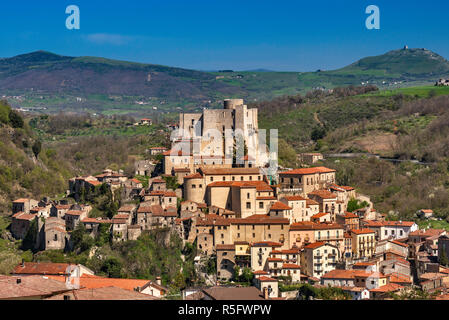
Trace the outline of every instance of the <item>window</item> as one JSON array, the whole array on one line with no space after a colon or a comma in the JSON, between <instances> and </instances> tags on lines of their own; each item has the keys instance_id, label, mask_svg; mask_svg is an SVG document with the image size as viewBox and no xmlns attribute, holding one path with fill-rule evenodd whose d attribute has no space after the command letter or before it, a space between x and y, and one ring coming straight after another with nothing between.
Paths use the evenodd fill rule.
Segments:
<instances>
[{"instance_id":1,"label":"window","mask_svg":"<svg viewBox=\"0 0 449 320\"><path fill-rule=\"evenodd\" d=\"M243 181L244 179L243 175L242 177L241 175L240 180Z\"/></svg>"},{"instance_id":2,"label":"window","mask_svg":"<svg viewBox=\"0 0 449 320\"><path fill-rule=\"evenodd\" d=\"M247 193L247 199L250 199L250 193Z\"/></svg>"},{"instance_id":3,"label":"window","mask_svg":"<svg viewBox=\"0 0 449 320\"><path fill-rule=\"evenodd\" d=\"M259 202L259 208L262 209L264 208L264 203L263 202Z\"/></svg>"},{"instance_id":4,"label":"window","mask_svg":"<svg viewBox=\"0 0 449 320\"><path fill-rule=\"evenodd\" d=\"M255 233L252 234L253 238L257 237L255 235Z\"/></svg>"},{"instance_id":5,"label":"window","mask_svg":"<svg viewBox=\"0 0 449 320\"><path fill-rule=\"evenodd\" d=\"M248 202L246 204L246 209L251 209L251 204L252 203Z\"/></svg>"},{"instance_id":6,"label":"window","mask_svg":"<svg viewBox=\"0 0 449 320\"><path fill-rule=\"evenodd\" d=\"M252 176L251 177L250 175L249 180L252 181Z\"/></svg>"},{"instance_id":7,"label":"window","mask_svg":"<svg viewBox=\"0 0 449 320\"><path fill-rule=\"evenodd\" d=\"M213 181L213 177L210 177L210 181Z\"/></svg>"},{"instance_id":8,"label":"window","mask_svg":"<svg viewBox=\"0 0 449 320\"><path fill-rule=\"evenodd\" d=\"M232 181L235 181L235 177L233 175L232 177Z\"/></svg>"},{"instance_id":9,"label":"window","mask_svg":"<svg viewBox=\"0 0 449 320\"><path fill-rule=\"evenodd\" d=\"M202 188L202 184L201 185L200 183L199 188Z\"/></svg>"},{"instance_id":10,"label":"window","mask_svg":"<svg viewBox=\"0 0 449 320\"><path fill-rule=\"evenodd\" d=\"M226 181L226 177L224 175L222 179L224 180L222 181Z\"/></svg>"}]
</instances>

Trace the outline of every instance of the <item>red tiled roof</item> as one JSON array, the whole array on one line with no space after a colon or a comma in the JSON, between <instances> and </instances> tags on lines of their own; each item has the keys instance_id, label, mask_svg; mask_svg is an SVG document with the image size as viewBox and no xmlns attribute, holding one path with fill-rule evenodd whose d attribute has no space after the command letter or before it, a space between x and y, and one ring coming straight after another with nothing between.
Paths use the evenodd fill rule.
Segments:
<instances>
[{"instance_id":1,"label":"red tiled roof","mask_svg":"<svg viewBox=\"0 0 449 320\"><path fill-rule=\"evenodd\" d=\"M316 242L309 244L304 247L306 249L315 249L322 246L326 244L325 242Z\"/></svg>"},{"instance_id":2,"label":"red tiled roof","mask_svg":"<svg viewBox=\"0 0 449 320\"><path fill-rule=\"evenodd\" d=\"M258 271L254 271L253 274L256 275L269 275L269 273L263 270L256 270Z\"/></svg>"},{"instance_id":3,"label":"red tiled roof","mask_svg":"<svg viewBox=\"0 0 449 320\"><path fill-rule=\"evenodd\" d=\"M334 172L337 170L327 168L325 167L314 167L310 168L307 168L295 169L288 171L278 173L281 175L285 174L304 175L320 173L329 173Z\"/></svg>"},{"instance_id":4,"label":"red tiled roof","mask_svg":"<svg viewBox=\"0 0 449 320\"><path fill-rule=\"evenodd\" d=\"M371 229L365 228L363 229L355 229L351 230L351 232L358 235L362 234L366 234L375 233L375 231Z\"/></svg>"},{"instance_id":5,"label":"red tiled roof","mask_svg":"<svg viewBox=\"0 0 449 320\"><path fill-rule=\"evenodd\" d=\"M336 229L341 229L345 228L342 225L334 223L316 223L308 221L302 221L304 222L299 222L291 224L290 227L290 231L303 230L317 230Z\"/></svg>"},{"instance_id":6,"label":"red tiled roof","mask_svg":"<svg viewBox=\"0 0 449 320\"><path fill-rule=\"evenodd\" d=\"M252 244L251 246L254 247L282 247L282 243L267 241L260 241L262 242L257 242Z\"/></svg>"},{"instance_id":7,"label":"red tiled roof","mask_svg":"<svg viewBox=\"0 0 449 320\"><path fill-rule=\"evenodd\" d=\"M300 269L300 266L295 264L284 263L282 267L282 269Z\"/></svg>"},{"instance_id":8,"label":"red tiled roof","mask_svg":"<svg viewBox=\"0 0 449 320\"><path fill-rule=\"evenodd\" d=\"M330 213L326 212L320 212L322 213L318 213L310 217L313 219L317 219L327 215L330 215Z\"/></svg>"},{"instance_id":9,"label":"red tiled roof","mask_svg":"<svg viewBox=\"0 0 449 320\"><path fill-rule=\"evenodd\" d=\"M270 208L270 210L280 211L285 210L289 210L293 209L289 206L279 201L276 201Z\"/></svg>"},{"instance_id":10,"label":"red tiled roof","mask_svg":"<svg viewBox=\"0 0 449 320\"><path fill-rule=\"evenodd\" d=\"M301 196L297 195L293 196L283 196L285 197L282 197L288 201L302 201L307 200L307 199Z\"/></svg>"},{"instance_id":11,"label":"red tiled roof","mask_svg":"<svg viewBox=\"0 0 449 320\"><path fill-rule=\"evenodd\" d=\"M366 226L376 227L385 226L402 226L411 227L411 226L416 223L412 221L383 221L369 220L365 220L364 222Z\"/></svg>"},{"instance_id":12,"label":"red tiled roof","mask_svg":"<svg viewBox=\"0 0 449 320\"><path fill-rule=\"evenodd\" d=\"M264 276L261 276L257 279L261 282L277 282L277 280L273 278Z\"/></svg>"},{"instance_id":13,"label":"red tiled roof","mask_svg":"<svg viewBox=\"0 0 449 320\"><path fill-rule=\"evenodd\" d=\"M397 291L403 288L404 287L395 283L390 283L388 284L387 284L378 288L369 290L371 292L378 292L382 293L387 292L392 292Z\"/></svg>"},{"instance_id":14,"label":"red tiled roof","mask_svg":"<svg viewBox=\"0 0 449 320\"><path fill-rule=\"evenodd\" d=\"M53 263L41 262L37 263L31 262L25 262L23 268L21 263L14 268L12 274L19 274L24 275L29 274L52 275L63 275L67 274L67 269L70 265L66 263Z\"/></svg>"},{"instance_id":15,"label":"red tiled roof","mask_svg":"<svg viewBox=\"0 0 449 320\"><path fill-rule=\"evenodd\" d=\"M308 194L309 198L311 194L312 195L320 197L318 198L327 199L332 199L337 198L337 196L336 194L331 192L327 190L316 190Z\"/></svg>"}]
</instances>

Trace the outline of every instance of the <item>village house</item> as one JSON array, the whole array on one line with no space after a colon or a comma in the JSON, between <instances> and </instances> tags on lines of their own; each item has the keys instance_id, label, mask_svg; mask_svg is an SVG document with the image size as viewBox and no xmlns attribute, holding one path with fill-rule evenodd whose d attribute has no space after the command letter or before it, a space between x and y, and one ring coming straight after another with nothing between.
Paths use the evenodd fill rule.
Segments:
<instances>
[{"instance_id":1,"label":"village house","mask_svg":"<svg viewBox=\"0 0 449 320\"><path fill-rule=\"evenodd\" d=\"M289 248L288 233L289 220L282 218L274 218L264 215L255 215L245 218L223 219L217 219L214 223L214 244L226 244L244 241L251 243L265 241L272 241L282 243L283 250Z\"/></svg>"},{"instance_id":2,"label":"village house","mask_svg":"<svg viewBox=\"0 0 449 320\"><path fill-rule=\"evenodd\" d=\"M12 213L15 214L20 212L25 213L30 213L30 210L38 206L39 201L31 199L20 198L12 202Z\"/></svg>"},{"instance_id":3,"label":"village house","mask_svg":"<svg viewBox=\"0 0 449 320\"><path fill-rule=\"evenodd\" d=\"M256 242L252 244L250 248L251 260L251 268L253 272L262 271L268 270L268 259L273 251L277 251L283 246L282 243L267 241L262 241L260 242Z\"/></svg>"},{"instance_id":4,"label":"village house","mask_svg":"<svg viewBox=\"0 0 449 320\"><path fill-rule=\"evenodd\" d=\"M33 221L37 220L37 215L35 214L27 214L23 212L18 212L12 215L11 232L14 238L19 239L24 239Z\"/></svg>"},{"instance_id":5,"label":"village house","mask_svg":"<svg viewBox=\"0 0 449 320\"><path fill-rule=\"evenodd\" d=\"M368 228L374 230L376 234L376 240L395 239L407 238L411 232L418 230L418 226L415 222L411 221L389 221L367 220L361 220L360 223L362 228Z\"/></svg>"},{"instance_id":6,"label":"village house","mask_svg":"<svg viewBox=\"0 0 449 320\"><path fill-rule=\"evenodd\" d=\"M294 196L285 196L280 199L281 202L292 208L292 212L291 223L293 223L305 221L310 221L310 216L308 215L309 211L307 209L307 199L302 197L298 195Z\"/></svg>"},{"instance_id":7,"label":"village house","mask_svg":"<svg viewBox=\"0 0 449 320\"><path fill-rule=\"evenodd\" d=\"M302 154L298 154L298 160L303 163L306 164L310 165L314 164L319 161L324 159L323 155L320 153L300 153Z\"/></svg>"},{"instance_id":8,"label":"village house","mask_svg":"<svg viewBox=\"0 0 449 320\"><path fill-rule=\"evenodd\" d=\"M311 168L294 169L286 172L279 172L279 176L281 188L281 193L288 195L300 195L305 197L309 193L321 189L326 188L328 184L332 184L335 183L335 170L324 167L315 167Z\"/></svg>"},{"instance_id":9,"label":"village house","mask_svg":"<svg viewBox=\"0 0 449 320\"><path fill-rule=\"evenodd\" d=\"M360 223L359 218L356 214L349 212L345 212L342 214L337 214L336 217L336 222L344 226L345 231L347 231L360 228Z\"/></svg>"},{"instance_id":10,"label":"village house","mask_svg":"<svg viewBox=\"0 0 449 320\"><path fill-rule=\"evenodd\" d=\"M167 151L168 149L164 147L153 147L149 149L150 156L151 155L156 155L161 154Z\"/></svg>"},{"instance_id":11,"label":"village house","mask_svg":"<svg viewBox=\"0 0 449 320\"><path fill-rule=\"evenodd\" d=\"M339 248L335 246L328 243L322 242L315 242L304 246L304 249L301 254L301 268L304 273L310 277L319 278L324 274L330 271L335 269L337 263L340 259L340 252Z\"/></svg>"},{"instance_id":12,"label":"village house","mask_svg":"<svg viewBox=\"0 0 449 320\"><path fill-rule=\"evenodd\" d=\"M145 176L150 177L155 168L156 165L151 161L149 160L140 160L135 162L135 175L140 176Z\"/></svg>"},{"instance_id":13,"label":"village house","mask_svg":"<svg viewBox=\"0 0 449 320\"><path fill-rule=\"evenodd\" d=\"M352 258L355 260L369 258L374 256L376 246L375 231L367 228L362 229L356 229L349 231L352 237Z\"/></svg>"},{"instance_id":14,"label":"village house","mask_svg":"<svg viewBox=\"0 0 449 320\"><path fill-rule=\"evenodd\" d=\"M59 218L55 217L50 217L45 220L44 229L44 233L45 235L43 243L44 243L44 250L61 250L65 249L69 241L69 237L66 228L65 221Z\"/></svg>"},{"instance_id":15,"label":"village house","mask_svg":"<svg viewBox=\"0 0 449 320\"><path fill-rule=\"evenodd\" d=\"M432 217L434 213L433 210L429 209L420 209L422 210L418 210L416 214L417 214L418 217L424 219L428 219Z\"/></svg>"},{"instance_id":16,"label":"village house","mask_svg":"<svg viewBox=\"0 0 449 320\"><path fill-rule=\"evenodd\" d=\"M298 222L300 223L294 223L290 225L289 233L290 247L294 247L295 246L300 248L310 243L322 241L333 245L337 247L342 253L344 249L344 229L342 225L331 223Z\"/></svg>"}]
</instances>

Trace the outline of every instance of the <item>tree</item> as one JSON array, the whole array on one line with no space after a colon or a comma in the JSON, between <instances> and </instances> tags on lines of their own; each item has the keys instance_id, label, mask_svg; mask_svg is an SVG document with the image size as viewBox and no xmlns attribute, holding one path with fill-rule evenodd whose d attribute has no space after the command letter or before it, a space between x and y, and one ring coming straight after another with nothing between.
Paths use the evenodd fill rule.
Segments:
<instances>
[{"instance_id":1,"label":"tree","mask_svg":"<svg viewBox=\"0 0 449 320\"><path fill-rule=\"evenodd\" d=\"M13 128L23 128L24 124L23 118L20 115L20 114L13 110L10 110L9 115L9 119L10 123Z\"/></svg>"},{"instance_id":2,"label":"tree","mask_svg":"<svg viewBox=\"0 0 449 320\"><path fill-rule=\"evenodd\" d=\"M317 141L324 138L326 134L326 132L324 128L322 127L315 127L311 133L311 139L316 142Z\"/></svg>"},{"instance_id":3,"label":"tree","mask_svg":"<svg viewBox=\"0 0 449 320\"><path fill-rule=\"evenodd\" d=\"M116 258L115 257L111 257L107 259L106 260L101 267L101 271L105 273L111 278L121 278L122 272L122 265L120 261Z\"/></svg>"},{"instance_id":4,"label":"tree","mask_svg":"<svg viewBox=\"0 0 449 320\"><path fill-rule=\"evenodd\" d=\"M33 144L32 149L32 150L36 158L37 158L41 151L42 147L42 145L40 141L38 140Z\"/></svg>"}]
</instances>

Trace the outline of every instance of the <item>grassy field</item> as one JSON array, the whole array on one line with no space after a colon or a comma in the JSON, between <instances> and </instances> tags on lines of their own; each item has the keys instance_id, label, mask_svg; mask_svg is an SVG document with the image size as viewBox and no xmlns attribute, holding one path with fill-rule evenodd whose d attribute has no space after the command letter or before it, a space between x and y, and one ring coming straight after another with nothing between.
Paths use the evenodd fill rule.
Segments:
<instances>
[{"instance_id":1,"label":"grassy field","mask_svg":"<svg viewBox=\"0 0 449 320\"><path fill-rule=\"evenodd\" d=\"M420 229L423 229L428 227L436 229L444 229L448 231L449 231L449 224L447 221L443 220L419 220L421 221L417 221L417 223Z\"/></svg>"},{"instance_id":2,"label":"grassy field","mask_svg":"<svg viewBox=\"0 0 449 320\"><path fill-rule=\"evenodd\" d=\"M428 85L430 86L418 86L414 87L400 88L389 90L384 90L374 93L370 93L362 96L378 96L387 97L394 96L400 94L417 97L418 98L425 98L431 96L449 95L449 87L438 87Z\"/></svg>"}]
</instances>

